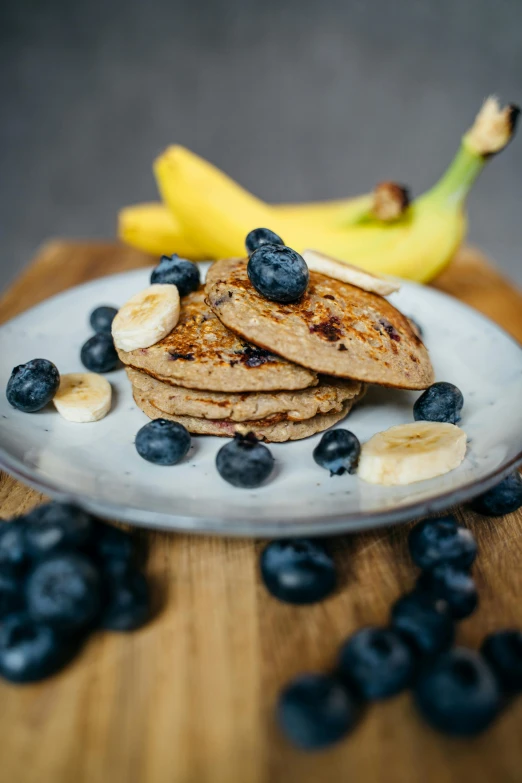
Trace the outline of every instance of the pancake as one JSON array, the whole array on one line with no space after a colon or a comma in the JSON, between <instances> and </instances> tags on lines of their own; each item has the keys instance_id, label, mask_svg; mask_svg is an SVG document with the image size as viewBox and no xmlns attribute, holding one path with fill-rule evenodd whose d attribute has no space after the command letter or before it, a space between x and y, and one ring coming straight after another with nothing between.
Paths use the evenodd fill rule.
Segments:
<instances>
[{"instance_id":1,"label":"pancake","mask_svg":"<svg viewBox=\"0 0 522 783\"><path fill-rule=\"evenodd\" d=\"M219 318L229 329L263 349L278 352L281 356L319 373L404 389L425 389L433 382L434 376L428 352L406 317L381 296L311 271L308 290L296 304L279 304L262 297L253 287L249 280L245 260L232 259L218 262L213 266L207 287L207 301Z\"/></svg>"},{"instance_id":2,"label":"pancake","mask_svg":"<svg viewBox=\"0 0 522 783\"><path fill-rule=\"evenodd\" d=\"M127 368L127 374L135 392L144 397L161 410L174 415L183 415L206 419L221 420L225 419L237 422L259 420L279 414L284 414L286 419L293 421L309 419L320 413L325 413L342 410L343 403L358 396L361 391L361 384L356 381L321 377L318 386L290 392L253 392L241 394L204 391L189 389L162 382L132 368Z\"/></svg>"},{"instance_id":3,"label":"pancake","mask_svg":"<svg viewBox=\"0 0 522 783\"><path fill-rule=\"evenodd\" d=\"M210 435L225 437L232 437L237 433L246 434L252 431L258 439L270 442L283 442L302 439L323 431L345 418L355 402L363 396L364 391L355 399L344 402L341 410L324 414L319 414L309 419L297 422L286 420L282 414L258 421L238 422L233 422L226 420L211 420L188 416L168 414L162 411L151 403L147 398L134 391L134 401L150 419L163 418L181 423L193 434Z\"/></svg>"},{"instance_id":4,"label":"pancake","mask_svg":"<svg viewBox=\"0 0 522 783\"><path fill-rule=\"evenodd\" d=\"M291 363L272 353L247 343L228 330L205 303L203 288L183 298L179 323L169 335L153 346L126 352L118 350L118 355L124 364L144 371L156 379L166 380L183 387L224 392L269 391L302 389L318 384L317 376L314 372Z\"/></svg>"}]
</instances>

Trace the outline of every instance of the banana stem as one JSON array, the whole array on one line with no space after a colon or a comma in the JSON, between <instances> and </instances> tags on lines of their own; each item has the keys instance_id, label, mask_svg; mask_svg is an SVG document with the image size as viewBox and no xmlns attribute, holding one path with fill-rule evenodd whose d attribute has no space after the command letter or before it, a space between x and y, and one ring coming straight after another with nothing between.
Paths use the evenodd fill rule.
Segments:
<instances>
[{"instance_id":1,"label":"banana stem","mask_svg":"<svg viewBox=\"0 0 522 783\"><path fill-rule=\"evenodd\" d=\"M442 207L452 209L462 206L474 182L489 158L503 149L513 137L520 111L515 105L509 104L502 109L496 97L492 96L485 101L472 126L463 137L460 148L448 169L437 183L420 200L436 203Z\"/></svg>"},{"instance_id":2,"label":"banana stem","mask_svg":"<svg viewBox=\"0 0 522 783\"><path fill-rule=\"evenodd\" d=\"M419 200L437 203L442 207L449 209L454 209L462 206L473 184L487 162L487 158L468 149L463 142L447 170L435 185L425 194Z\"/></svg>"}]
</instances>

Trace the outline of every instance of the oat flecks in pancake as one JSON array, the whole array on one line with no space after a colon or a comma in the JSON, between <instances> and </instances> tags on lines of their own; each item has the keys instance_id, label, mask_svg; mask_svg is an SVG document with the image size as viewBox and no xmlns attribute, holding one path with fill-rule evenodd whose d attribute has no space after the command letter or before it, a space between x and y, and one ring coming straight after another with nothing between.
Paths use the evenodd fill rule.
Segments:
<instances>
[{"instance_id":1,"label":"oat flecks in pancake","mask_svg":"<svg viewBox=\"0 0 522 783\"><path fill-rule=\"evenodd\" d=\"M222 420L216 421L187 416L174 416L164 412L157 408L144 397L135 392L134 397L136 403L150 419L164 418L182 423L192 434L212 435L223 437L232 437L237 433L245 434L252 431L258 439L270 442L283 442L302 439L323 431L345 418L358 398L346 401L341 410L325 414L319 414L307 420L295 422L280 419L278 415L267 420L244 422L240 423Z\"/></svg>"},{"instance_id":2,"label":"oat flecks in pancake","mask_svg":"<svg viewBox=\"0 0 522 783\"><path fill-rule=\"evenodd\" d=\"M207 300L214 311L227 327L251 342L268 350L275 350L289 360L320 373L400 388L421 389L428 387L435 379L427 350L413 330L407 318L382 297L311 271L309 288L300 301L294 304L281 304L267 300L255 290L249 280L245 260L218 261L212 268L207 288Z\"/></svg>"},{"instance_id":3,"label":"oat flecks in pancake","mask_svg":"<svg viewBox=\"0 0 522 783\"><path fill-rule=\"evenodd\" d=\"M291 363L269 351L247 343L224 326L205 302L205 294L203 288L183 298L179 323L167 337L154 346L129 352L118 351L122 363L142 370L161 380L169 380L178 385L190 388L226 392L289 390L303 389L317 384L317 373Z\"/></svg>"},{"instance_id":4,"label":"oat flecks in pancake","mask_svg":"<svg viewBox=\"0 0 522 783\"><path fill-rule=\"evenodd\" d=\"M222 393L189 389L156 380L144 373L127 367L127 374L135 392L144 397L161 410L174 415L184 415L207 419L220 420L226 419L237 422L259 420L279 414L292 421L309 419L318 414L342 410L343 403L358 396L361 391L361 384L356 381L321 377L319 385L302 390L278 392Z\"/></svg>"}]
</instances>

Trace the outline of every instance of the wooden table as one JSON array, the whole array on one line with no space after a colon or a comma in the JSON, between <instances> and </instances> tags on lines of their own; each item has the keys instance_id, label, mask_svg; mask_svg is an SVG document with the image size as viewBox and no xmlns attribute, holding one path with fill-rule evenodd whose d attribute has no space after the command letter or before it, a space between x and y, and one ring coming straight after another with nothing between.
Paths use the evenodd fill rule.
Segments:
<instances>
[{"instance_id":1,"label":"wooden table","mask_svg":"<svg viewBox=\"0 0 522 783\"><path fill-rule=\"evenodd\" d=\"M327 602L295 609L268 596L257 575L260 542L145 532L150 546L149 569L160 614L149 626L132 635L100 634L91 639L78 660L64 673L43 684L23 687L0 684L0 780L9 783L331 783L433 783L520 783L522 779L522 699L515 703L484 736L474 741L448 740L434 733L417 719L408 694L369 709L354 733L332 750L311 756L295 751L279 734L273 722L273 705L281 685L301 670L329 668L341 641L362 624L386 622L392 600L413 585L415 574L405 546L409 525L336 539L333 545L342 587ZM497 520L481 518L467 511L458 515L476 534L481 552L474 570L482 602L476 614L459 625L458 642L476 647L486 633L507 626L522 626L522 511ZM35 261L0 301L0 317L5 320L62 289L93 278L151 263L145 255L112 244L53 242L43 248ZM464 250L436 286L479 308L522 342L522 298L476 251ZM4 474L0 481L0 508L2 517L25 512L44 498Z\"/></svg>"}]
</instances>

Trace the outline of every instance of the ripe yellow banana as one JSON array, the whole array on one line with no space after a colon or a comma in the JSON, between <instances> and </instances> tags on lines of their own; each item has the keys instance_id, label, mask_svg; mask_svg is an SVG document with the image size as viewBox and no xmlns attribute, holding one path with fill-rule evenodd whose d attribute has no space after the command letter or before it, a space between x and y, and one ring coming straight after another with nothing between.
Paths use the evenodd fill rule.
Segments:
<instances>
[{"instance_id":1,"label":"ripe yellow banana","mask_svg":"<svg viewBox=\"0 0 522 783\"><path fill-rule=\"evenodd\" d=\"M177 254L194 260L202 260L209 257L198 246L183 229L179 222L164 204L151 202L126 207L120 210L118 218L118 235L125 243L156 256Z\"/></svg>"},{"instance_id":2,"label":"ripe yellow banana","mask_svg":"<svg viewBox=\"0 0 522 783\"><path fill-rule=\"evenodd\" d=\"M237 256L244 253L244 237L255 226L266 226L280 234L288 245L302 252L306 247L315 249L373 272L391 274L424 282L436 276L450 260L463 238L466 226L463 204L472 184L488 159L506 145L512 136L518 111L513 105L501 109L496 99L490 98L485 102L472 127L464 136L458 153L444 176L430 191L412 203L395 222L388 223L368 216L347 226L338 227L326 226L307 219L288 219L283 210L277 211L248 192L224 174L188 151L177 147L168 148L155 162L155 172L160 192L165 202L189 236L197 237L198 244L211 257Z\"/></svg>"},{"instance_id":3,"label":"ripe yellow banana","mask_svg":"<svg viewBox=\"0 0 522 783\"><path fill-rule=\"evenodd\" d=\"M512 105L501 109L496 98L488 98L473 125L463 138L457 155L444 175L432 189L409 205L405 190L386 182L371 193L356 198L306 204L270 205L255 197L214 166L185 148L171 146L155 162L155 172L159 190L170 216L161 205L139 205L123 210L120 216L120 236L126 241L156 254L174 251L192 258L217 258L244 254L244 238L252 228L262 226L272 229L282 236L286 244L300 251L311 248L376 273L390 274L425 282L435 277L450 260L465 235L466 221L463 206L471 186L488 159L508 143L514 132L518 109Z\"/></svg>"}]
</instances>

